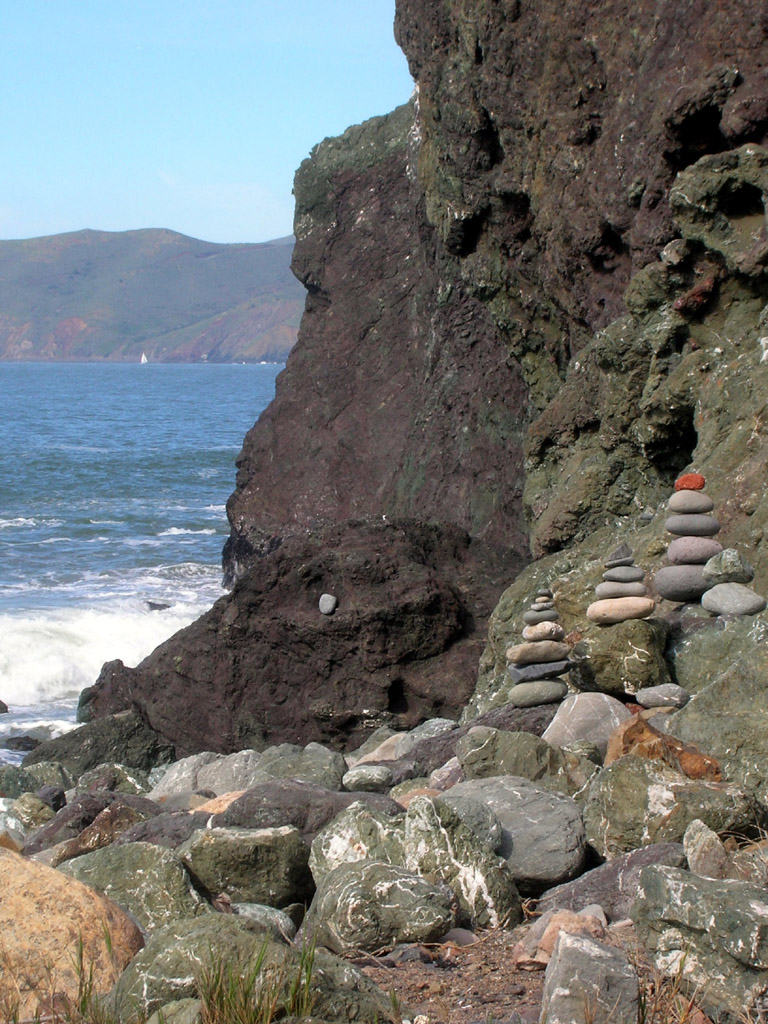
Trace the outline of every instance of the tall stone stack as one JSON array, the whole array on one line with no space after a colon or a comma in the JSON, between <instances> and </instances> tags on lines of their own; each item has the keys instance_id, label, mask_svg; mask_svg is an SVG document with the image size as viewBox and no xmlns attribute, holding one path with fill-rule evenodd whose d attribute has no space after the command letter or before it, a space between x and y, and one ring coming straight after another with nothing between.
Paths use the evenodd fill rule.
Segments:
<instances>
[{"instance_id":1,"label":"tall stone stack","mask_svg":"<svg viewBox=\"0 0 768 1024\"><path fill-rule=\"evenodd\" d=\"M621 544L606 561L602 581L595 590L596 601L589 605L585 614L590 620L602 625L616 624L632 619L643 619L654 613L656 603L650 596L644 582L645 573L643 569L635 565L632 549L626 544Z\"/></svg>"},{"instance_id":2,"label":"tall stone stack","mask_svg":"<svg viewBox=\"0 0 768 1024\"><path fill-rule=\"evenodd\" d=\"M668 546L667 557L671 564L658 570L654 580L655 588L659 596L667 600L683 603L698 602L714 582L704 574L704 567L707 562L722 551L722 546L714 537L720 530L720 524L712 514L714 503L704 492L706 480L700 473L688 473L678 478L668 504L670 514L665 523L665 529L675 537Z\"/></svg>"},{"instance_id":3,"label":"tall stone stack","mask_svg":"<svg viewBox=\"0 0 768 1024\"><path fill-rule=\"evenodd\" d=\"M534 601L523 617L525 625L522 632L523 642L507 649L508 673L514 684L508 695L509 702L520 707L526 707L546 703L554 703L563 699L568 693L567 683L561 678L569 669L569 657L571 648L564 641L565 633L561 625L551 589L543 588L537 591Z\"/></svg>"}]
</instances>

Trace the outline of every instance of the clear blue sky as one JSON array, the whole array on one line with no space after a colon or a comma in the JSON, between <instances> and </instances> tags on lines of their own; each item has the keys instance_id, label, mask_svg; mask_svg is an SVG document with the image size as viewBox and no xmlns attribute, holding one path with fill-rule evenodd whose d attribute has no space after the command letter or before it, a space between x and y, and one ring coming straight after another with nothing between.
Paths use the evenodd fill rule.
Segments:
<instances>
[{"instance_id":1,"label":"clear blue sky","mask_svg":"<svg viewBox=\"0 0 768 1024\"><path fill-rule=\"evenodd\" d=\"M292 232L292 174L315 143L371 116L385 113L409 98L412 86L405 59L392 38L395 0L10 0L1 6L0 113L0 239L23 238L88 228L107 230L164 227L216 242L263 241Z\"/></svg>"}]
</instances>

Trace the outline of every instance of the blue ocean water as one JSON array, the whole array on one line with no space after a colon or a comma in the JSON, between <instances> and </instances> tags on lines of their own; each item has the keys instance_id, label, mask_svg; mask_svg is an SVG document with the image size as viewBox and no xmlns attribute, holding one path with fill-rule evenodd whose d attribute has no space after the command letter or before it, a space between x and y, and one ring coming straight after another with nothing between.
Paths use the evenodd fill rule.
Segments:
<instances>
[{"instance_id":1,"label":"blue ocean water","mask_svg":"<svg viewBox=\"0 0 768 1024\"><path fill-rule=\"evenodd\" d=\"M104 661L117 658L133 666L161 642L204 612L221 594L221 549L228 533L224 504L235 483L235 461L245 434L271 400L280 365L0 363L0 698L11 710L0 717L0 747L9 735L29 733L45 738L72 726L79 692L94 681ZM0 748L0 760L15 761L21 757Z\"/></svg>"}]
</instances>

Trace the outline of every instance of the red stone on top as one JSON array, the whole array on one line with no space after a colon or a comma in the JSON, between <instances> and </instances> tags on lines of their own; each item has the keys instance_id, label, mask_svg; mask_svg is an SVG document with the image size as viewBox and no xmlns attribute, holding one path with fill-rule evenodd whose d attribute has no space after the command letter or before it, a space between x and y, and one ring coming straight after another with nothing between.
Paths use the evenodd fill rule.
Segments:
<instances>
[{"instance_id":1,"label":"red stone on top","mask_svg":"<svg viewBox=\"0 0 768 1024\"><path fill-rule=\"evenodd\" d=\"M706 482L704 476L698 473L687 473L677 479L674 486L674 491L687 490L703 490Z\"/></svg>"}]
</instances>

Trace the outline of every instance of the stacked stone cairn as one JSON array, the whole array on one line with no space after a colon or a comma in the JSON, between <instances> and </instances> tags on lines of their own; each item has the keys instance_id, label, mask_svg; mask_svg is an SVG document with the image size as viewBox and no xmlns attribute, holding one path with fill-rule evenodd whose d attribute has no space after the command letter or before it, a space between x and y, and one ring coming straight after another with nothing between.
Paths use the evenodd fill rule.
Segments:
<instances>
[{"instance_id":1,"label":"stacked stone cairn","mask_svg":"<svg viewBox=\"0 0 768 1024\"><path fill-rule=\"evenodd\" d=\"M722 545L713 538L720 530L720 522L711 514L715 503L704 493L705 479L700 473L688 473L678 478L668 504L670 514L665 523L665 529L675 537L668 546L667 557L671 564L658 570L654 577L655 588L659 596L667 600L683 603L698 602L714 582L704 574L704 565L723 550Z\"/></svg>"},{"instance_id":2,"label":"stacked stone cairn","mask_svg":"<svg viewBox=\"0 0 768 1024\"><path fill-rule=\"evenodd\" d=\"M523 642L507 649L508 672L514 684L508 695L509 702L519 707L525 707L561 701L568 693L568 684L559 677L568 672L570 648L564 641L565 633L561 625L551 589L543 588L538 590L530 609L524 613L523 620L525 624L522 633Z\"/></svg>"},{"instance_id":3,"label":"stacked stone cairn","mask_svg":"<svg viewBox=\"0 0 768 1024\"><path fill-rule=\"evenodd\" d=\"M590 620L602 625L618 624L630 619L643 619L651 615L655 609L655 604L643 582L645 574L643 569L635 565L632 551L627 544L623 544L613 552L605 563L605 570L602 577L602 582L596 587L595 594L598 599L587 607L586 615Z\"/></svg>"}]
</instances>

